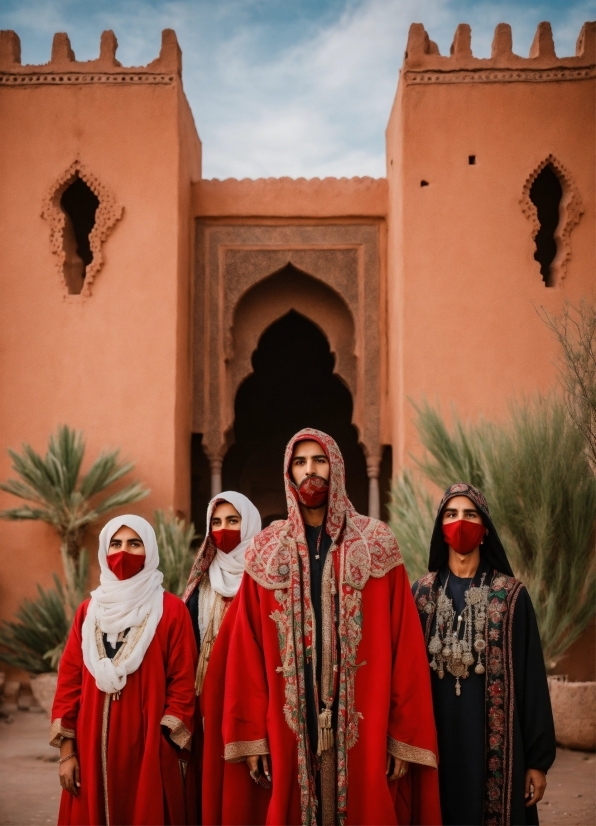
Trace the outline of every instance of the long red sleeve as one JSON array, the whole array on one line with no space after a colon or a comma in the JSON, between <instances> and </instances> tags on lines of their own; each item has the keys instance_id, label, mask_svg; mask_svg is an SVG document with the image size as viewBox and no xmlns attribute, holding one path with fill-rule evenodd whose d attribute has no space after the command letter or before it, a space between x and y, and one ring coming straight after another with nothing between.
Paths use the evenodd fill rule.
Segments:
<instances>
[{"instance_id":1,"label":"long red sleeve","mask_svg":"<svg viewBox=\"0 0 596 826\"><path fill-rule=\"evenodd\" d=\"M79 607L75 615L65 648L59 664L57 688L52 709L51 745L58 745L64 737L74 739L76 724L80 707L84 665L81 644L81 629L87 610L89 600L85 600Z\"/></svg>"}]
</instances>

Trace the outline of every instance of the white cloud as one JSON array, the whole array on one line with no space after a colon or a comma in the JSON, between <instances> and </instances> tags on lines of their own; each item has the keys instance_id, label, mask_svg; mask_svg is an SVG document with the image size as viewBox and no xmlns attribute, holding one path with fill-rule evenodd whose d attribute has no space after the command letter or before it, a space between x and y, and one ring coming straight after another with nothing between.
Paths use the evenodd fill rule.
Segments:
<instances>
[{"instance_id":1,"label":"white cloud","mask_svg":"<svg viewBox=\"0 0 596 826\"><path fill-rule=\"evenodd\" d=\"M113 27L120 43L118 57L126 65L142 65L158 55L161 28L175 28L183 50L184 84L204 146L204 176L217 177L384 175L384 132L394 95L410 22L423 22L432 38L446 54L458 22L469 22L473 28L472 47L477 56L489 56L494 27L499 22L511 23L516 52L527 55L538 21L553 17L557 54L572 54L581 25L593 12L589 0L553 5L554 0L533 0L529 3L458 0L318 0L293 0L292 8L284 6L289 0L97 0L92 6L80 0L0 0L2 27L16 28L22 36L24 60L43 63L48 59L52 32L68 30L77 58L86 60L97 56L101 29Z\"/></svg>"}]
</instances>

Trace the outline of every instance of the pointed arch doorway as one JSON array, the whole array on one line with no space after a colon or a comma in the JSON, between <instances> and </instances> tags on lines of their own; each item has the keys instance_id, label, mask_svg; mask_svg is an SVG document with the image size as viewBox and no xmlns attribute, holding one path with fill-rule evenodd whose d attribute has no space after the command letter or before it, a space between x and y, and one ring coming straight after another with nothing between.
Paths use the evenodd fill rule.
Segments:
<instances>
[{"instance_id":1,"label":"pointed arch doorway","mask_svg":"<svg viewBox=\"0 0 596 826\"><path fill-rule=\"evenodd\" d=\"M353 401L350 391L338 376L334 374L335 358L331 352L328 339L315 324L294 309L265 329L252 356L253 371L240 386L236 395L234 409L234 442L225 455L222 471L223 488L240 490L253 501L260 511L265 525L276 518L285 518L286 512L283 478L283 456L286 443L295 432L306 426L318 428L332 435L337 441L345 460L348 493L357 510L367 513L369 484L365 456L359 444L356 428L352 425Z\"/></svg>"}]
</instances>

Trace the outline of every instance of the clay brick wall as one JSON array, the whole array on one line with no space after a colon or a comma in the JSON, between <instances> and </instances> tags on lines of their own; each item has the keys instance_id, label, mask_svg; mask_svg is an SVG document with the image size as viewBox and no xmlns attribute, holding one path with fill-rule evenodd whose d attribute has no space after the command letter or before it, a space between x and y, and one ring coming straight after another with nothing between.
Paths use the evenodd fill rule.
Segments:
<instances>
[{"instance_id":1,"label":"clay brick wall","mask_svg":"<svg viewBox=\"0 0 596 826\"><path fill-rule=\"evenodd\" d=\"M0 404L0 479L10 476L10 461L5 450L26 441L44 453L48 435L61 422L85 431L89 461L104 447L120 447L124 456L136 461L135 475L151 488L151 496L133 508L148 517L156 506L189 511L190 416L189 276L193 242L190 181L200 177L200 145L181 86L181 57L174 33L166 30L160 56L146 67L124 68L116 61L114 34L103 33L99 60L77 63L66 35L55 36L51 62L43 66L21 66L17 36L5 31L0 42L1 171L0 214L0 248L3 297L0 309L0 375L3 388ZM62 276L63 255L59 203L60 188L77 172L99 196L101 204L111 201L98 237L102 265L80 295L68 295ZM36 582L49 586L52 572L62 570L54 531L40 524L0 522L0 615L11 616L24 595L34 595ZM93 559L97 538L92 533L85 539ZM14 498L1 494L0 507L15 506Z\"/></svg>"}]
</instances>

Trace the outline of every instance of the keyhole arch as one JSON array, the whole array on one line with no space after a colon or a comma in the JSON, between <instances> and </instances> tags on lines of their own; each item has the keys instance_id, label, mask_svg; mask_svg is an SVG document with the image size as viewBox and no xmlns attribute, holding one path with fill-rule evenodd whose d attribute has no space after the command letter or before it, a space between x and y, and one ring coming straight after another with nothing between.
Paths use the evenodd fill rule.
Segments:
<instances>
[{"instance_id":1,"label":"keyhole arch","mask_svg":"<svg viewBox=\"0 0 596 826\"><path fill-rule=\"evenodd\" d=\"M580 193L570 172L553 154L549 154L533 170L526 179L520 201L522 210L531 223L532 255L536 263L536 268L547 288L560 286L566 275L568 265L572 252L570 236L573 228L579 221L584 209Z\"/></svg>"},{"instance_id":2,"label":"keyhole arch","mask_svg":"<svg viewBox=\"0 0 596 826\"><path fill-rule=\"evenodd\" d=\"M65 299L72 301L84 300L91 295L91 289L95 278L104 265L104 244L117 221L122 217L123 208L116 200L110 189L77 158L48 188L42 204L41 215L50 225L50 246ZM77 204L83 199L83 210L77 208Z\"/></svg>"}]
</instances>

